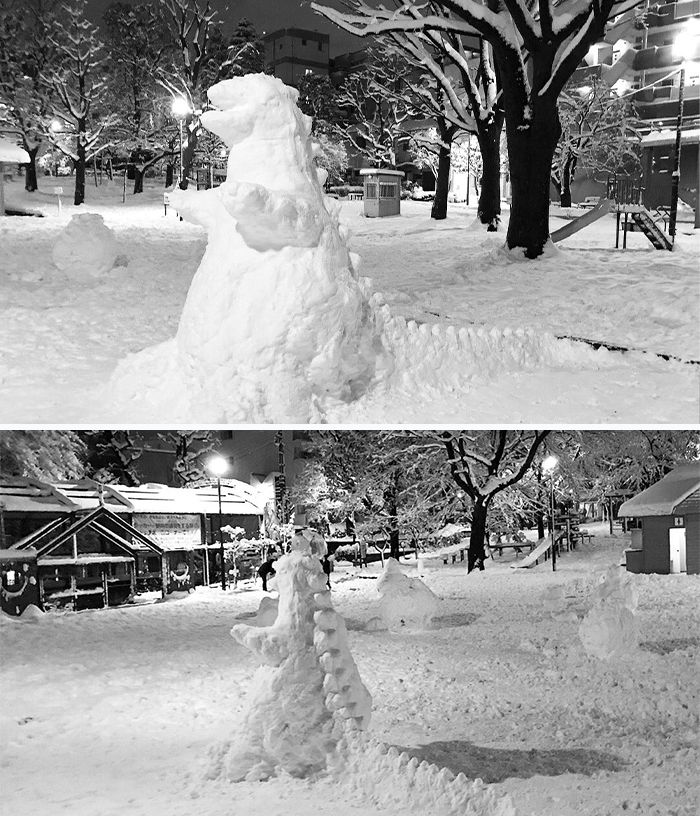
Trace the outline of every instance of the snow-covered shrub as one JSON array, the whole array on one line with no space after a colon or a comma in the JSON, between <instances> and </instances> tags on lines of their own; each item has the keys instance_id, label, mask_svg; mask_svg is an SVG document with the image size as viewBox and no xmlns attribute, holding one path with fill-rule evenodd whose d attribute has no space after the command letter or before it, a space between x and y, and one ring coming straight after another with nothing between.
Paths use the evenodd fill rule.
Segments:
<instances>
[{"instance_id":1,"label":"snow-covered shrub","mask_svg":"<svg viewBox=\"0 0 700 816\"><path fill-rule=\"evenodd\" d=\"M92 213L84 213L73 216L60 235L54 247L52 255L55 266L71 278L80 279L104 275L114 267L117 256L117 244L115 234L105 223L101 215Z\"/></svg>"}]
</instances>

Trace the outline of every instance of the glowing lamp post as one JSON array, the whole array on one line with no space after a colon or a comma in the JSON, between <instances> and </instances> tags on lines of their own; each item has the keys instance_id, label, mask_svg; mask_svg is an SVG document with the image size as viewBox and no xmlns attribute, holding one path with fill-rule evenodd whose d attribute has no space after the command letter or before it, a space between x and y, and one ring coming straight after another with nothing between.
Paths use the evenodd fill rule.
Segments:
<instances>
[{"instance_id":1,"label":"glowing lamp post","mask_svg":"<svg viewBox=\"0 0 700 816\"><path fill-rule=\"evenodd\" d=\"M179 169L178 178L179 186L182 187L183 177L183 122L192 111L188 102L184 97L175 97L172 102L172 113L179 121Z\"/></svg>"},{"instance_id":2,"label":"glowing lamp post","mask_svg":"<svg viewBox=\"0 0 700 816\"><path fill-rule=\"evenodd\" d=\"M222 509L221 486L221 477L227 473L229 468L229 462L223 457L219 456L215 456L208 460L206 467L212 475L216 477L217 481L218 503L218 520L219 540L221 567L221 586L222 590L226 591L226 579L225 556L222 527Z\"/></svg>"},{"instance_id":3,"label":"glowing lamp post","mask_svg":"<svg viewBox=\"0 0 700 816\"><path fill-rule=\"evenodd\" d=\"M552 552L552 565L553 571L556 571L556 558L555 535L554 521L555 513L554 484L554 474L558 465L558 461L557 457L553 455L549 455L542 461L542 473L549 475L550 483L550 527L552 542L551 550Z\"/></svg>"},{"instance_id":4,"label":"glowing lamp post","mask_svg":"<svg viewBox=\"0 0 700 816\"><path fill-rule=\"evenodd\" d=\"M700 32L700 25L696 19L691 19L675 39L673 45L673 55L683 61L679 70L679 89L675 146L674 150L671 195L671 203L669 217L669 233L671 240L675 242L678 201L679 195L681 144L682 128L684 108L685 61L691 58L697 49ZM695 219L695 227L700 226L698 201L700 200L700 191L696 196ZM700 155L698 159L700 164Z\"/></svg>"}]
</instances>

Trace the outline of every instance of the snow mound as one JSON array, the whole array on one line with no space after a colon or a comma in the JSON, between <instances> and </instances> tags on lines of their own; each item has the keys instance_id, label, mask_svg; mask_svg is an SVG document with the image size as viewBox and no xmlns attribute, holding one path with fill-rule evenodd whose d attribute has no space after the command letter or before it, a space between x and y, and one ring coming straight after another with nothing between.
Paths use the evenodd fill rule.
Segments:
<instances>
[{"instance_id":1,"label":"snow mound","mask_svg":"<svg viewBox=\"0 0 700 816\"><path fill-rule=\"evenodd\" d=\"M637 651L639 639L634 613L638 602L638 591L629 580L624 580L618 567L614 566L608 570L594 591L596 603L586 615L580 625L578 631L581 642L587 654L600 660L630 656Z\"/></svg>"},{"instance_id":2,"label":"snow mound","mask_svg":"<svg viewBox=\"0 0 700 816\"><path fill-rule=\"evenodd\" d=\"M277 618L272 625L264 627L236 624L230 632L237 641L258 655L264 664L255 675L239 730L231 744L223 747L216 756L211 775L225 777L233 781L256 781L286 773L295 777L306 778L325 770L341 735L341 724L346 721L354 728L363 729L369 722L372 700L360 677L349 649L347 632L342 618L334 611L320 563L310 544L302 549L303 536L294 536L297 549L277 560L276 575L280 598Z\"/></svg>"},{"instance_id":3,"label":"snow mound","mask_svg":"<svg viewBox=\"0 0 700 816\"><path fill-rule=\"evenodd\" d=\"M52 255L55 266L73 279L83 279L102 276L113 268L117 259L117 244L115 234L105 223L102 215L91 213L84 213L73 216L55 243Z\"/></svg>"},{"instance_id":4,"label":"snow mound","mask_svg":"<svg viewBox=\"0 0 700 816\"><path fill-rule=\"evenodd\" d=\"M33 604L30 604L23 610L21 615L11 615L3 611L0 615L0 622L6 623L10 623L14 622L19 623L36 623L41 621L45 617L45 613L40 608Z\"/></svg>"},{"instance_id":5,"label":"snow mound","mask_svg":"<svg viewBox=\"0 0 700 816\"><path fill-rule=\"evenodd\" d=\"M420 578L410 578L404 574L396 560L389 558L377 583L377 590L380 595L380 615L389 630L397 631L403 629L420 630L429 629L439 606L439 599Z\"/></svg>"}]
</instances>

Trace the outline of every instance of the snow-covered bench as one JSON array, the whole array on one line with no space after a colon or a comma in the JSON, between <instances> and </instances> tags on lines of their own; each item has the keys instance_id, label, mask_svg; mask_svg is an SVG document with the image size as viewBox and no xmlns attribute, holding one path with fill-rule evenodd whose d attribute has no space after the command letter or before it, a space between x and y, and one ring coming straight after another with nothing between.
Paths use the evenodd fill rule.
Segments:
<instances>
[{"instance_id":1,"label":"snow-covered bench","mask_svg":"<svg viewBox=\"0 0 700 816\"><path fill-rule=\"evenodd\" d=\"M587 196L579 205L580 208L591 209L598 205L600 202L600 196Z\"/></svg>"}]
</instances>

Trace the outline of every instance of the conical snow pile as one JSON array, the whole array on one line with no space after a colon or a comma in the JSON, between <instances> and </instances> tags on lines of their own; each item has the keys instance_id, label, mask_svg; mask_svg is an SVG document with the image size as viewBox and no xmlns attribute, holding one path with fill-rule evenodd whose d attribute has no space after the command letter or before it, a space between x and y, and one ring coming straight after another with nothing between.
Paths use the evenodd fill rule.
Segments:
<instances>
[{"instance_id":1,"label":"conical snow pile","mask_svg":"<svg viewBox=\"0 0 700 816\"><path fill-rule=\"evenodd\" d=\"M429 629L439 606L439 599L420 578L409 578L401 569L395 558L389 558L377 583L377 590L380 595L380 616L389 629L395 631L403 629L414 630Z\"/></svg>"},{"instance_id":2,"label":"conical snow pile","mask_svg":"<svg viewBox=\"0 0 700 816\"><path fill-rule=\"evenodd\" d=\"M111 380L120 402L130 401L132 414L204 421L308 421L318 414L318 403L356 400L388 362L381 341L377 314L357 276L332 204L322 192L323 172L315 168L310 134L311 120L296 107L297 92L274 77L256 74L224 81L209 89L209 100L219 109L203 113L201 122L224 140L230 150L227 181L215 190L173 193L171 201L180 215L207 228L209 244L190 288L175 339L126 359Z\"/></svg>"},{"instance_id":3,"label":"conical snow pile","mask_svg":"<svg viewBox=\"0 0 700 816\"><path fill-rule=\"evenodd\" d=\"M638 629L634 613L637 606L637 591L628 580L624 581L619 567L612 567L607 572L593 594L596 602L586 615L579 627L579 636L586 653L590 656L603 660L622 657L633 654L638 648Z\"/></svg>"}]
</instances>

